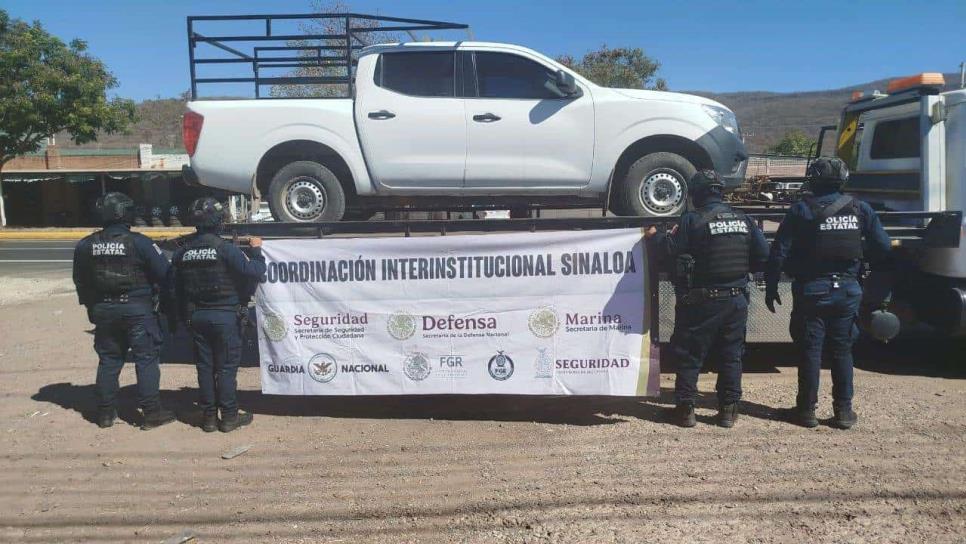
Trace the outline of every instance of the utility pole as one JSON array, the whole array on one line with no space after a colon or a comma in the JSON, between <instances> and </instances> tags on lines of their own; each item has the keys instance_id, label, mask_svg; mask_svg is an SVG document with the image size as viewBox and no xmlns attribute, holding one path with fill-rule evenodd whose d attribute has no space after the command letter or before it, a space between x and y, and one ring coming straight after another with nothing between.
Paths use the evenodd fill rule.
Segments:
<instances>
[{"instance_id":1,"label":"utility pole","mask_svg":"<svg viewBox=\"0 0 966 544\"><path fill-rule=\"evenodd\" d=\"M966 62L961 62L960 69L961 67L961 89L966 88Z\"/></svg>"}]
</instances>

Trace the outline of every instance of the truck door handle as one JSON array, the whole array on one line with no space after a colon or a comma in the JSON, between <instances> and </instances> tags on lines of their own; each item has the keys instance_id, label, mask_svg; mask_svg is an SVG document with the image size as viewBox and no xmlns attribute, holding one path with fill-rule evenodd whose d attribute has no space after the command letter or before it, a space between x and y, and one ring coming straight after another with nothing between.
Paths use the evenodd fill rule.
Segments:
<instances>
[{"instance_id":1,"label":"truck door handle","mask_svg":"<svg viewBox=\"0 0 966 544\"><path fill-rule=\"evenodd\" d=\"M477 122L489 123L501 120L501 117L491 113L487 113L483 114L473 115L473 120Z\"/></svg>"},{"instance_id":2,"label":"truck door handle","mask_svg":"<svg viewBox=\"0 0 966 544\"><path fill-rule=\"evenodd\" d=\"M393 118L397 115L389 111L385 110L378 110L380 111L368 112L368 118L376 120L385 120Z\"/></svg>"}]
</instances>

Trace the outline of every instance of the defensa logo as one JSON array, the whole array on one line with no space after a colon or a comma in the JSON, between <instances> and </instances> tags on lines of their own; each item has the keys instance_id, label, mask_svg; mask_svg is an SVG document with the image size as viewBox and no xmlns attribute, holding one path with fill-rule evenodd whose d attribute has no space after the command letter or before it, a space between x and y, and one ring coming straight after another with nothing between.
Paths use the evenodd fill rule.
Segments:
<instances>
[{"instance_id":1,"label":"defensa logo","mask_svg":"<svg viewBox=\"0 0 966 544\"><path fill-rule=\"evenodd\" d=\"M853 214L837 216L828 217L819 227L821 231L850 230L860 230L859 222L859 218Z\"/></svg>"},{"instance_id":2,"label":"defensa logo","mask_svg":"<svg viewBox=\"0 0 966 544\"><path fill-rule=\"evenodd\" d=\"M320 383L327 383L332 381L336 376L338 372L338 367L337 362L334 357L326 353L318 353L311 358L307 364L307 369L311 378Z\"/></svg>"},{"instance_id":3,"label":"defensa logo","mask_svg":"<svg viewBox=\"0 0 966 544\"><path fill-rule=\"evenodd\" d=\"M747 223L743 220L737 219L732 219L730 220L722 220L709 222L710 235L733 234L749 234Z\"/></svg>"},{"instance_id":4,"label":"defensa logo","mask_svg":"<svg viewBox=\"0 0 966 544\"><path fill-rule=\"evenodd\" d=\"M120 242L96 242L92 244L92 256L126 256L127 254L125 244Z\"/></svg>"},{"instance_id":5,"label":"defensa logo","mask_svg":"<svg viewBox=\"0 0 966 544\"><path fill-rule=\"evenodd\" d=\"M403 312L397 312L389 316L387 323L387 330L390 335L397 340L406 340L414 335L416 328L416 319L410 314Z\"/></svg>"},{"instance_id":6,"label":"defensa logo","mask_svg":"<svg viewBox=\"0 0 966 544\"><path fill-rule=\"evenodd\" d=\"M266 336L273 342L278 342L282 340L287 336L288 332L284 317L268 312L263 312L262 324L262 328Z\"/></svg>"},{"instance_id":7,"label":"defensa logo","mask_svg":"<svg viewBox=\"0 0 966 544\"><path fill-rule=\"evenodd\" d=\"M514 364L512 359L501 350L488 361L488 371L490 376L494 379L500 381L508 380L512 375L514 371Z\"/></svg>"},{"instance_id":8,"label":"defensa logo","mask_svg":"<svg viewBox=\"0 0 966 544\"><path fill-rule=\"evenodd\" d=\"M196 248L187 250L182 254L182 262L203 261L213 261L218 259L217 250L213 248Z\"/></svg>"},{"instance_id":9,"label":"defensa logo","mask_svg":"<svg viewBox=\"0 0 966 544\"><path fill-rule=\"evenodd\" d=\"M431 367L429 359L425 354L418 352L413 352L404 361L403 368L406 376L413 381L421 381L427 378L431 372Z\"/></svg>"},{"instance_id":10,"label":"defensa logo","mask_svg":"<svg viewBox=\"0 0 966 544\"><path fill-rule=\"evenodd\" d=\"M445 317L422 316L422 331L447 330L477 330L496 329L497 322L495 317L457 317L453 315L449 315Z\"/></svg>"},{"instance_id":11,"label":"defensa logo","mask_svg":"<svg viewBox=\"0 0 966 544\"><path fill-rule=\"evenodd\" d=\"M532 334L539 338L548 338L554 336L560 325L560 320L554 308L547 306L535 310L530 313L528 320L528 327Z\"/></svg>"}]
</instances>

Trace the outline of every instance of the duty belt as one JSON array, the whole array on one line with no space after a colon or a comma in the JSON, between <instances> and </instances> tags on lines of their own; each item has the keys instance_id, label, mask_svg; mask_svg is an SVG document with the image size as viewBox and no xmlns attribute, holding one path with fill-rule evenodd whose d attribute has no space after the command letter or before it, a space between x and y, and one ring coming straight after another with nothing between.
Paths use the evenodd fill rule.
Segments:
<instances>
[{"instance_id":1,"label":"duty belt","mask_svg":"<svg viewBox=\"0 0 966 544\"><path fill-rule=\"evenodd\" d=\"M732 287L730 288L694 288L689 290L685 298L685 303L692 304L706 300L722 300L738 296L745 296L748 290L744 287Z\"/></svg>"},{"instance_id":2,"label":"duty belt","mask_svg":"<svg viewBox=\"0 0 966 544\"><path fill-rule=\"evenodd\" d=\"M100 302L105 303L112 303L114 304L121 303L121 304L130 302L129 294L121 294L119 295L105 295L100 298Z\"/></svg>"}]
</instances>

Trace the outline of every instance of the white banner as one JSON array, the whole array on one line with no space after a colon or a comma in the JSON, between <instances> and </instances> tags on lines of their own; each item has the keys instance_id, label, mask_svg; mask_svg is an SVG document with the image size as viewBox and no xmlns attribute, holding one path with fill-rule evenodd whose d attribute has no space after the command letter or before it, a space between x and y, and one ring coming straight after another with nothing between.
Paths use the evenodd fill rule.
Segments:
<instances>
[{"instance_id":1,"label":"white banner","mask_svg":"<svg viewBox=\"0 0 966 544\"><path fill-rule=\"evenodd\" d=\"M344 238L264 241L263 249L268 266L267 276L257 293L262 389L267 394L306 395L490 394L567 395L658 395L659 364L651 355L648 300L642 234L638 229L396 238Z\"/></svg>"}]
</instances>

